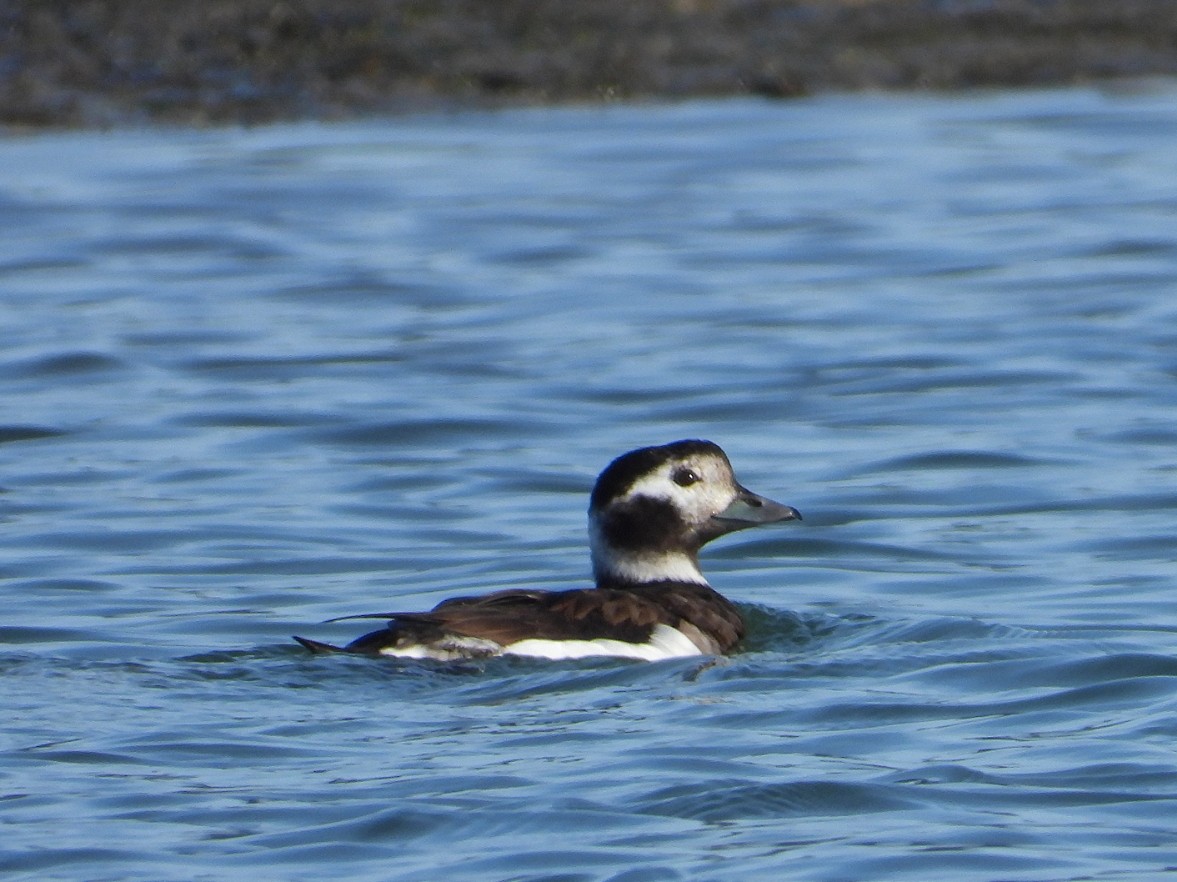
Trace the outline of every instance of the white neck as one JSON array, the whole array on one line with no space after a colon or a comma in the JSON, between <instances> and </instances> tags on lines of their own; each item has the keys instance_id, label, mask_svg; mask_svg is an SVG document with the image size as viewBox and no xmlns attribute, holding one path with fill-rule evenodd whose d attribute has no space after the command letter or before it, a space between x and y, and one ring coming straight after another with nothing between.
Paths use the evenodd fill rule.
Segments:
<instances>
[{"instance_id":1,"label":"white neck","mask_svg":"<svg viewBox=\"0 0 1177 882\"><path fill-rule=\"evenodd\" d=\"M619 550L608 545L595 523L590 526L590 543L594 576L598 584L614 582L640 584L664 581L672 581L708 585L693 555L682 551L654 552Z\"/></svg>"}]
</instances>

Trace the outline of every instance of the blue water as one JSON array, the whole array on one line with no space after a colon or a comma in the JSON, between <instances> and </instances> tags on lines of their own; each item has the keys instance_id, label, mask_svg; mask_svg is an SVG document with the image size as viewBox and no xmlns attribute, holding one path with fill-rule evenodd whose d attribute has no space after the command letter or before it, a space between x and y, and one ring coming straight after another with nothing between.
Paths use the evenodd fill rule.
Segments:
<instances>
[{"instance_id":1,"label":"blue water","mask_svg":"<svg viewBox=\"0 0 1177 882\"><path fill-rule=\"evenodd\" d=\"M428 115L339 125L58 134L0 139L0 640L0 864L9 880L278 880L568 882L1155 879L1177 860L1177 87L838 98ZM320 624L344 613L427 607L450 595L510 586L572 587L588 581L583 514L594 475L618 452L687 436L722 443L745 485L803 510L805 522L721 539L704 554L704 570L750 619L747 645L731 658L657 663L495 661L449 666L306 655L288 635L347 640L363 623Z\"/></svg>"}]
</instances>

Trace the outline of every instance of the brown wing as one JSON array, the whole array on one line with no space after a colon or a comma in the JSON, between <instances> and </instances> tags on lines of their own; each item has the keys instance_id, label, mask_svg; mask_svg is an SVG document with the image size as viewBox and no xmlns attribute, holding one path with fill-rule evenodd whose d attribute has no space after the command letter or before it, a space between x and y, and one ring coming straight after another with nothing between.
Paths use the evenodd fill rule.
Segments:
<instances>
[{"instance_id":1,"label":"brown wing","mask_svg":"<svg viewBox=\"0 0 1177 882\"><path fill-rule=\"evenodd\" d=\"M655 603L626 591L594 589L578 589L560 592L506 591L475 598L459 598L445 601L428 614L411 617L425 619L449 633L492 640L503 646L529 638L559 640L612 638L641 644L648 640L654 626L661 622L673 623Z\"/></svg>"},{"instance_id":2,"label":"brown wing","mask_svg":"<svg viewBox=\"0 0 1177 882\"><path fill-rule=\"evenodd\" d=\"M483 639L504 646L526 639L571 640L612 639L641 644L649 641L654 627L661 623L680 630L705 653L721 653L730 650L743 635L743 622L736 607L708 586L678 583L662 583L628 588L598 588L552 591L508 590L481 596L448 599L428 612L369 615L346 618L389 618L388 628L362 636L345 648L354 652L378 652L384 647L434 643L456 636Z\"/></svg>"},{"instance_id":3,"label":"brown wing","mask_svg":"<svg viewBox=\"0 0 1177 882\"><path fill-rule=\"evenodd\" d=\"M683 631L705 653L723 653L736 645L744 634L743 620L735 606L708 586L682 583L659 583L624 589L598 588L558 592L506 591L481 597L455 599L441 603L429 616L431 621L447 632L489 639L504 645L530 637L559 640L612 638L636 643L647 642L655 625L665 624Z\"/></svg>"}]
</instances>

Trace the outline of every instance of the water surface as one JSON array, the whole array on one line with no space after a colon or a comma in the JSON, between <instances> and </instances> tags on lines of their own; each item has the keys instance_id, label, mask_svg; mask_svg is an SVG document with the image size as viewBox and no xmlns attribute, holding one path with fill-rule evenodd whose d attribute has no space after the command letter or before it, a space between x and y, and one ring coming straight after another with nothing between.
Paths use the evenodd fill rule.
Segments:
<instances>
[{"instance_id":1,"label":"water surface","mask_svg":"<svg viewBox=\"0 0 1177 882\"><path fill-rule=\"evenodd\" d=\"M1151 879L1177 864L1175 443L1177 439L1177 91L1161 86L1131 92L1061 91L934 97L850 97L422 116L355 124L49 135L0 141L0 481L4 734L0 746L0 864L14 880L594 880ZM732 658L658 663L506 661L446 666L307 656L287 635L346 640L357 623L319 624L343 613L426 607L452 594L510 586L575 587L588 581L583 515L593 476L618 452L683 437L709 437L726 447L747 486L802 509L805 522L728 537L705 552L704 570L748 615L748 643Z\"/></svg>"}]
</instances>

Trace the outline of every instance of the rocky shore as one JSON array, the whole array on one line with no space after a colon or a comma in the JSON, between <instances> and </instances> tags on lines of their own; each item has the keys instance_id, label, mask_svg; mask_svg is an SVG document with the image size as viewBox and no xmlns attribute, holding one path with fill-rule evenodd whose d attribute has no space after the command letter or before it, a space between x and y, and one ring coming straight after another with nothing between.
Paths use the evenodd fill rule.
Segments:
<instances>
[{"instance_id":1,"label":"rocky shore","mask_svg":"<svg viewBox=\"0 0 1177 882\"><path fill-rule=\"evenodd\" d=\"M827 90L1038 86L1177 73L1177 3L1172 0L653 0L6 0L0 6L0 125L26 127L247 123L300 118L334 118L421 108L746 95L786 98Z\"/></svg>"}]
</instances>

